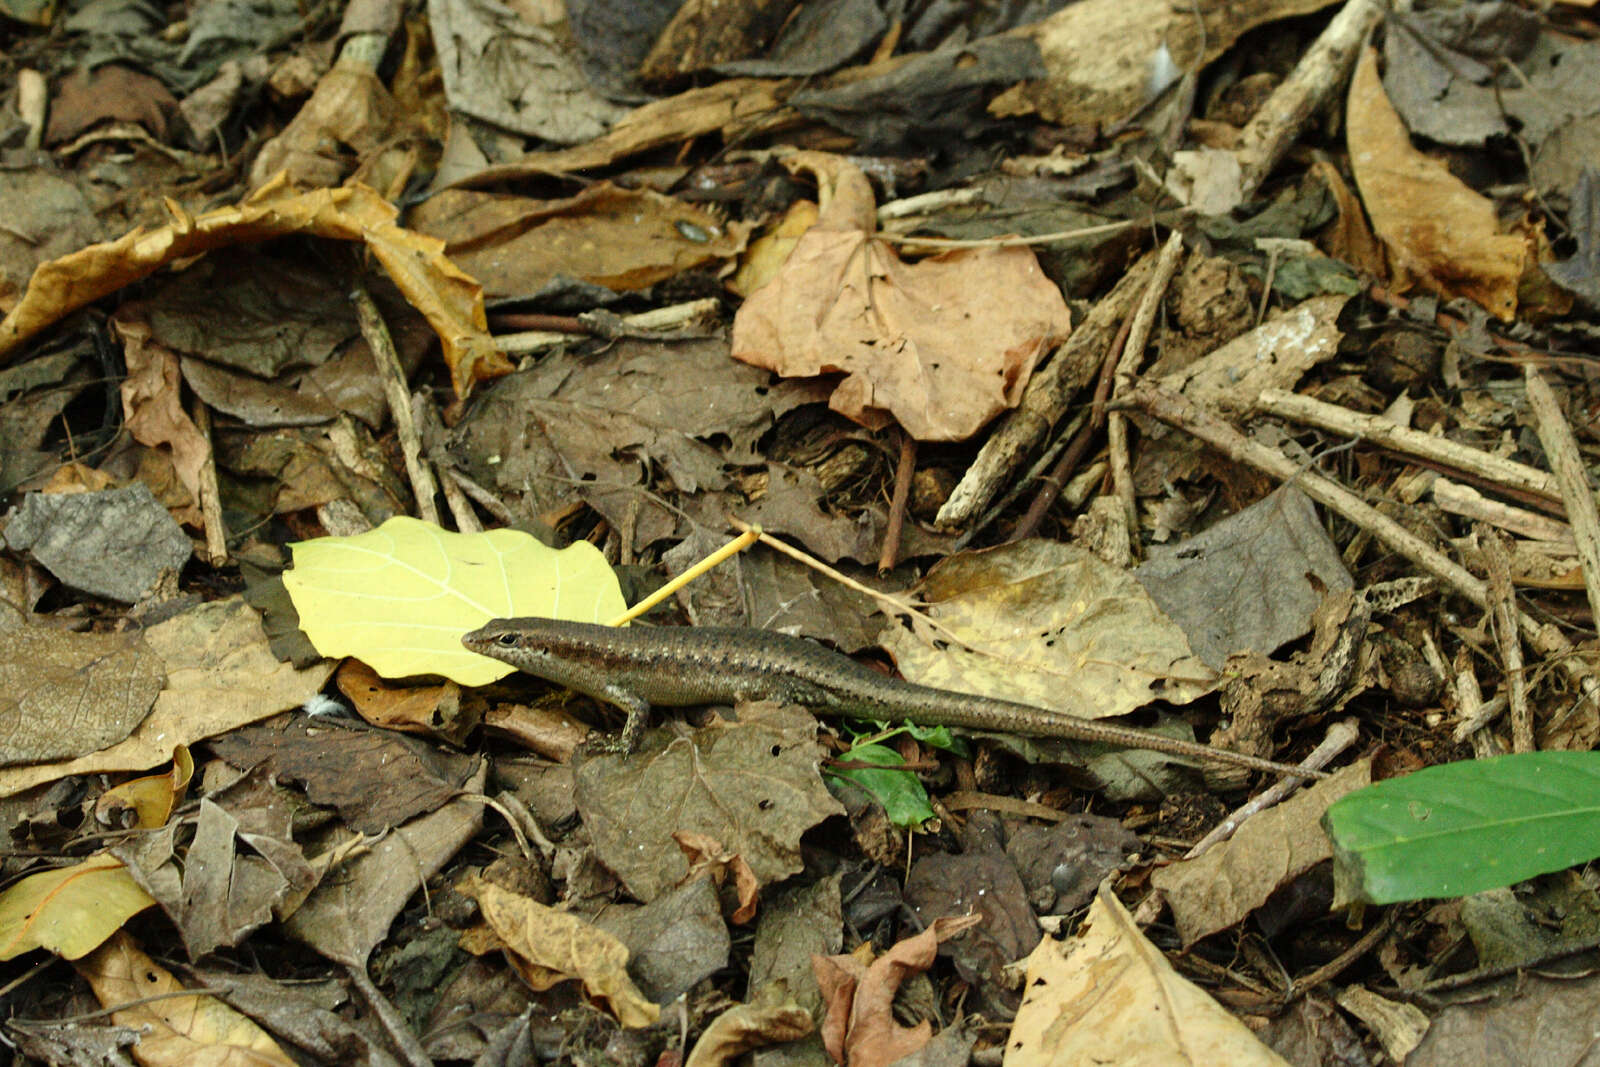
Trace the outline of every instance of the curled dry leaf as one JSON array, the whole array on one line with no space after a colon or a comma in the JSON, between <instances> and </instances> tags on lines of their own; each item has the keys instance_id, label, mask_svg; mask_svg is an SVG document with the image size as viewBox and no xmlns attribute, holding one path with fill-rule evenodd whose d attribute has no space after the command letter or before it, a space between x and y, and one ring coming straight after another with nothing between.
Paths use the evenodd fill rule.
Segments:
<instances>
[{"instance_id":1,"label":"curled dry leaf","mask_svg":"<svg viewBox=\"0 0 1600 1067\"><path fill-rule=\"evenodd\" d=\"M520 974L535 989L541 990L567 979L580 979L588 995L608 1008L624 1027L637 1028L654 1024L659 1016L659 1007L644 997L627 973L628 950L620 940L575 915L555 910L474 876L464 880L461 891L477 899L488 929L462 941L469 951L481 953L495 947L503 948Z\"/></svg>"},{"instance_id":2,"label":"curled dry leaf","mask_svg":"<svg viewBox=\"0 0 1600 1067\"><path fill-rule=\"evenodd\" d=\"M828 1009L823 1026L823 1041L834 1061L858 1067L882 1067L912 1054L926 1045L933 1035L931 1025L925 1020L914 1027L903 1027L894 1021L892 1009L895 994L906 979L931 967L940 943L983 921L981 915L971 914L960 917L941 917L921 933L897 943L870 965L853 955L813 956L813 968Z\"/></svg>"},{"instance_id":3,"label":"curled dry leaf","mask_svg":"<svg viewBox=\"0 0 1600 1067\"><path fill-rule=\"evenodd\" d=\"M364 243L406 297L437 331L457 394L464 396L476 382L508 373L513 367L489 337L481 287L444 257L442 242L398 226L396 209L367 186L360 184L293 195L279 176L242 203L192 217L169 201L173 222L152 231L135 230L115 240L96 244L38 266L24 295L0 325L0 363L31 338L71 312L150 275L169 263L220 248L297 234Z\"/></svg>"}]
</instances>

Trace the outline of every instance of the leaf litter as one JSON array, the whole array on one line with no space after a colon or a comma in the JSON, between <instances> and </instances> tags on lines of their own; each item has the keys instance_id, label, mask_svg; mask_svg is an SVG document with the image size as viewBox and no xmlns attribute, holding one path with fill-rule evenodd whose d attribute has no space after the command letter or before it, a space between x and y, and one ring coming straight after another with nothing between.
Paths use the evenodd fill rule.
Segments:
<instances>
[{"instance_id":1,"label":"leaf litter","mask_svg":"<svg viewBox=\"0 0 1600 1067\"><path fill-rule=\"evenodd\" d=\"M1580 798L1544 788L1533 752L1579 760L1600 738L1592 649L1600 582L1593 494L1599 40L1579 4L1534 11L1487 3L1385 14L1366 0L1211 9L1111 0L1011 9L750 4L524 8L447 0L426 10L202 7L170 26L154 11L10 3L15 91L1 192L17 213L0 236L0 599L0 799L9 818L0 919L7 954L33 960L6 1035L42 1062L137 1041L143 1058L508 1063L524 1047L563 1062L722 1062L771 1045L866 1066L913 1054L1032 1062L1471 1057L1493 1030L1543 1059L1570 1057L1558 1016L1591 980L1507 989L1505 975L1593 948L1594 890L1561 867L1596 853L1577 831L1497 881L1495 797L1524 796L1581 825ZM736 523L759 523L769 540L679 589L642 624L748 625L810 636L910 678L1343 770L1302 791L1133 751L916 729L837 735L801 709L753 705L663 716L631 757L583 740L610 713L465 655L458 636L496 614L609 620L719 545ZM1432 910L1407 902L1452 893L1425 856L1472 870L1476 896ZM1444 763L1401 808L1365 785ZM91 996L113 1014L69 1024Z\"/></svg>"}]
</instances>

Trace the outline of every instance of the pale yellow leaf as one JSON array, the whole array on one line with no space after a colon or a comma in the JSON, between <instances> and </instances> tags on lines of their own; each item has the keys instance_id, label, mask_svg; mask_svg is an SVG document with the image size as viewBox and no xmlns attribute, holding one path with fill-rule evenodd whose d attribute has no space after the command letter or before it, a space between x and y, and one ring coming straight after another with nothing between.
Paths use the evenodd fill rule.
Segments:
<instances>
[{"instance_id":1,"label":"pale yellow leaf","mask_svg":"<svg viewBox=\"0 0 1600 1067\"><path fill-rule=\"evenodd\" d=\"M331 537L293 544L294 567L283 576L306 634L322 656L355 656L386 678L436 673L463 685L483 685L512 673L512 667L465 650L460 636L494 618L534 615L590 622L608 622L626 608L615 574L597 548L583 541L557 551L518 531L504 529L476 534L457 534L409 517L394 517L376 529L350 538Z\"/></svg>"},{"instance_id":2,"label":"pale yellow leaf","mask_svg":"<svg viewBox=\"0 0 1600 1067\"><path fill-rule=\"evenodd\" d=\"M10 959L39 947L68 959L77 959L99 946L131 916L156 903L132 878L121 861L102 853L74 865L31 875L0 893L0 960Z\"/></svg>"}]
</instances>

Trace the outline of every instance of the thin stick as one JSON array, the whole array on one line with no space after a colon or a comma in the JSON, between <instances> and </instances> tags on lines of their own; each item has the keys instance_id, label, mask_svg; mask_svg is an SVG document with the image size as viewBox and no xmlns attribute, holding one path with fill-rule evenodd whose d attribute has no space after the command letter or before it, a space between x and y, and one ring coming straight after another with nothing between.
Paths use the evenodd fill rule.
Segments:
<instances>
[{"instance_id":1,"label":"thin stick","mask_svg":"<svg viewBox=\"0 0 1600 1067\"><path fill-rule=\"evenodd\" d=\"M1527 700L1523 658L1520 639L1514 619L1516 610L1508 553L1502 536L1490 527L1479 525L1477 533L1488 577L1489 590L1493 601L1490 612L1493 636L1499 649L1504 672L1512 732L1512 748L1514 752L1532 752L1536 750L1531 714Z\"/></svg>"},{"instance_id":2,"label":"thin stick","mask_svg":"<svg viewBox=\"0 0 1600 1067\"><path fill-rule=\"evenodd\" d=\"M1555 396L1537 368L1531 365L1525 368L1525 386L1530 407L1535 417L1537 431L1564 501L1576 541L1577 552L1595 625L1600 627L1600 518L1575 438Z\"/></svg>"},{"instance_id":3,"label":"thin stick","mask_svg":"<svg viewBox=\"0 0 1600 1067\"><path fill-rule=\"evenodd\" d=\"M1310 120L1334 94L1347 77L1360 46L1384 12L1385 5L1377 0L1349 0L1307 51L1290 75L1278 87L1241 132L1235 154L1240 161L1242 194L1248 199L1298 139Z\"/></svg>"},{"instance_id":4,"label":"thin stick","mask_svg":"<svg viewBox=\"0 0 1600 1067\"><path fill-rule=\"evenodd\" d=\"M1166 294L1183 249L1182 233L1173 230L1161 251L1154 274L1134 315L1128 338L1115 371L1113 398L1125 394L1131 389L1160 304ZM1121 504L1130 546L1137 544L1137 505L1127 445L1127 417L1120 412L1110 412L1107 422L1107 436L1109 465L1115 494Z\"/></svg>"},{"instance_id":5,"label":"thin stick","mask_svg":"<svg viewBox=\"0 0 1600 1067\"><path fill-rule=\"evenodd\" d=\"M1256 410L1321 428L1338 434L1375 442L1402 454L1432 461L1447 467L1476 475L1490 482L1554 500L1561 497L1559 484L1553 475L1533 467L1402 426L1382 417L1365 414L1280 389L1262 390L1255 406Z\"/></svg>"},{"instance_id":6,"label":"thin stick","mask_svg":"<svg viewBox=\"0 0 1600 1067\"><path fill-rule=\"evenodd\" d=\"M1123 320L1102 362L1088 421L1078 431L1067 451L1044 479L1040 489L1009 539L1014 542L1034 536L1043 523L1044 517L1064 489L1070 474L1077 469L1092 442L1106 423L1106 406L1114 380L1114 373L1126 344L1133 320L1130 316Z\"/></svg>"},{"instance_id":7,"label":"thin stick","mask_svg":"<svg viewBox=\"0 0 1600 1067\"><path fill-rule=\"evenodd\" d=\"M434 499L437 489L431 470L422 457L422 446L413 415L405 374L382 316L364 285L358 279L350 292L362 334L373 354L376 367L394 421L403 458L417 506L418 518L439 526L439 518Z\"/></svg>"},{"instance_id":8,"label":"thin stick","mask_svg":"<svg viewBox=\"0 0 1600 1067\"><path fill-rule=\"evenodd\" d=\"M917 449L916 440L902 429L897 469L878 566L879 573L888 573L896 565L915 467Z\"/></svg>"},{"instance_id":9,"label":"thin stick","mask_svg":"<svg viewBox=\"0 0 1600 1067\"><path fill-rule=\"evenodd\" d=\"M221 567L228 562L227 531L222 511L213 444L211 413L203 401L196 396L192 416L194 424L207 446L198 477L198 500L204 521L207 555L212 566Z\"/></svg>"},{"instance_id":10,"label":"thin stick","mask_svg":"<svg viewBox=\"0 0 1600 1067\"><path fill-rule=\"evenodd\" d=\"M1018 408L1004 416L937 515L934 523L944 529L962 528L971 522L1009 484L1071 407L1074 395L1098 373L1108 341L1127 317L1154 268L1156 257L1153 253L1141 258L1091 310L1041 370L1030 379Z\"/></svg>"}]
</instances>

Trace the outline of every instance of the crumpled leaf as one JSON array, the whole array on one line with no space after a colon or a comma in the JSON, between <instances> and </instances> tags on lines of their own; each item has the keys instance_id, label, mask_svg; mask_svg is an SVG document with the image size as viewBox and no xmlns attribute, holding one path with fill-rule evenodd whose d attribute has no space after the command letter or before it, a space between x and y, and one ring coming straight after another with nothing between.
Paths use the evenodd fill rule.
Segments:
<instances>
[{"instance_id":1,"label":"crumpled leaf","mask_svg":"<svg viewBox=\"0 0 1600 1067\"><path fill-rule=\"evenodd\" d=\"M853 955L813 956L813 968L826 1005L826 1017L821 1027L825 1046L836 1062L848 1063L853 1067L884 1067L923 1048L932 1037L932 1026L925 1020L912 1027L903 1027L893 1019L892 1006L896 993L905 980L928 969L933 964L940 943L983 921L976 913L959 917L945 916L937 919L921 933L901 941L869 964Z\"/></svg>"},{"instance_id":2,"label":"crumpled leaf","mask_svg":"<svg viewBox=\"0 0 1600 1067\"><path fill-rule=\"evenodd\" d=\"M496 349L488 333L481 287L443 256L442 243L396 225L397 210L366 185L358 184L291 195L280 175L242 203L192 217L170 202L173 223L149 232L139 228L118 239L91 246L38 266L24 295L0 325L0 364L32 337L71 312L150 275L171 262L227 246L295 234L364 242L410 303L426 317L439 336L457 396L465 396L474 382L509 373L513 365Z\"/></svg>"},{"instance_id":3,"label":"crumpled leaf","mask_svg":"<svg viewBox=\"0 0 1600 1067\"><path fill-rule=\"evenodd\" d=\"M0 960L7 960L41 947L67 959L77 959L90 952L115 933L129 917L156 903L134 880L122 862L107 854L98 854L72 866L46 871L23 878L0 894Z\"/></svg>"},{"instance_id":4,"label":"crumpled leaf","mask_svg":"<svg viewBox=\"0 0 1600 1067\"><path fill-rule=\"evenodd\" d=\"M1185 947L1240 922L1278 890L1332 855L1332 848L1319 823L1332 803L1371 783L1371 761L1362 761L1246 821L1231 839L1192 859L1181 859L1152 873L1152 884L1166 895Z\"/></svg>"},{"instance_id":5,"label":"crumpled leaf","mask_svg":"<svg viewBox=\"0 0 1600 1067\"><path fill-rule=\"evenodd\" d=\"M9 514L3 538L12 550L26 550L63 583L93 594L132 603L147 595L159 582L164 571L179 571L192 555L192 543L143 481L119 488L79 493L30 493Z\"/></svg>"},{"instance_id":6,"label":"crumpled leaf","mask_svg":"<svg viewBox=\"0 0 1600 1067\"><path fill-rule=\"evenodd\" d=\"M1187 637L1128 572L1108 565L1083 547L1039 540L949 556L930 571L922 590L934 617L981 652L934 646L938 633L920 635L895 624L878 637L906 677L921 684L993 696L1092 719L1125 714L1157 699L1184 704L1212 688L1210 669L1191 654Z\"/></svg>"},{"instance_id":7,"label":"crumpled leaf","mask_svg":"<svg viewBox=\"0 0 1600 1067\"><path fill-rule=\"evenodd\" d=\"M1504 321L1512 321L1517 310L1517 288L1527 254L1522 237L1500 233L1494 204L1455 178L1443 164L1414 149L1405 126L1386 97L1376 67L1376 53L1368 47L1359 60L1350 86L1346 111L1351 166L1374 230L1388 250L1397 288L1411 281L1446 299L1467 296Z\"/></svg>"},{"instance_id":8,"label":"crumpled leaf","mask_svg":"<svg viewBox=\"0 0 1600 1067\"><path fill-rule=\"evenodd\" d=\"M1043 274L1032 252L1024 246L957 250L912 264L904 263L887 242L874 238L875 208L869 183L859 169L824 153L802 152L784 159L790 170L811 170L820 179L822 207L818 222L800 240L774 279L751 295L736 314L732 337L733 358L792 377L844 372L846 376L829 399L831 408L867 426L882 427L891 416L918 440L964 440L1018 400L1038 358L1068 335L1071 317L1059 289Z\"/></svg>"},{"instance_id":9,"label":"crumpled leaf","mask_svg":"<svg viewBox=\"0 0 1600 1067\"><path fill-rule=\"evenodd\" d=\"M558 911L471 875L459 887L478 901L488 930L469 931L463 937L463 947L479 955L497 948L505 950L513 965L534 990L543 990L567 979L580 979L588 996L607 1006L624 1027L637 1028L654 1024L659 1018L659 1007L644 997L627 974L628 951L621 941L574 914Z\"/></svg>"},{"instance_id":10,"label":"crumpled leaf","mask_svg":"<svg viewBox=\"0 0 1600 1067\"><path fill-rule=\"evenodd\" d=\"M483 685L513 673L515 668L464 649L460 636L494 618L534 615L606 623L626 609L616 576L598 549L582 540L560 552L519 531L503 529L477 534L457 534L409 517L396 516L374 530L349 538L331 537L293 544L294 567L282 575L306 634L324 657L355 656L387 678L435 672L463 685Z\"/></svg>"},{"instance_id":11,"label":"crumpled leaf","mask_svg":"<svg viewBox=\"0 0 1600 1067\"><path fill-rule=\"evenodd\" d=\"M815 1027L809 1012L795 1000L782 980L765 984L748 1003L735 1005L723 1012L704 1029L685 1063L685 1067L713 1067L730 1062L747 1051L795 1040L812 1032Z\"/></svg>"}]
</instances>

